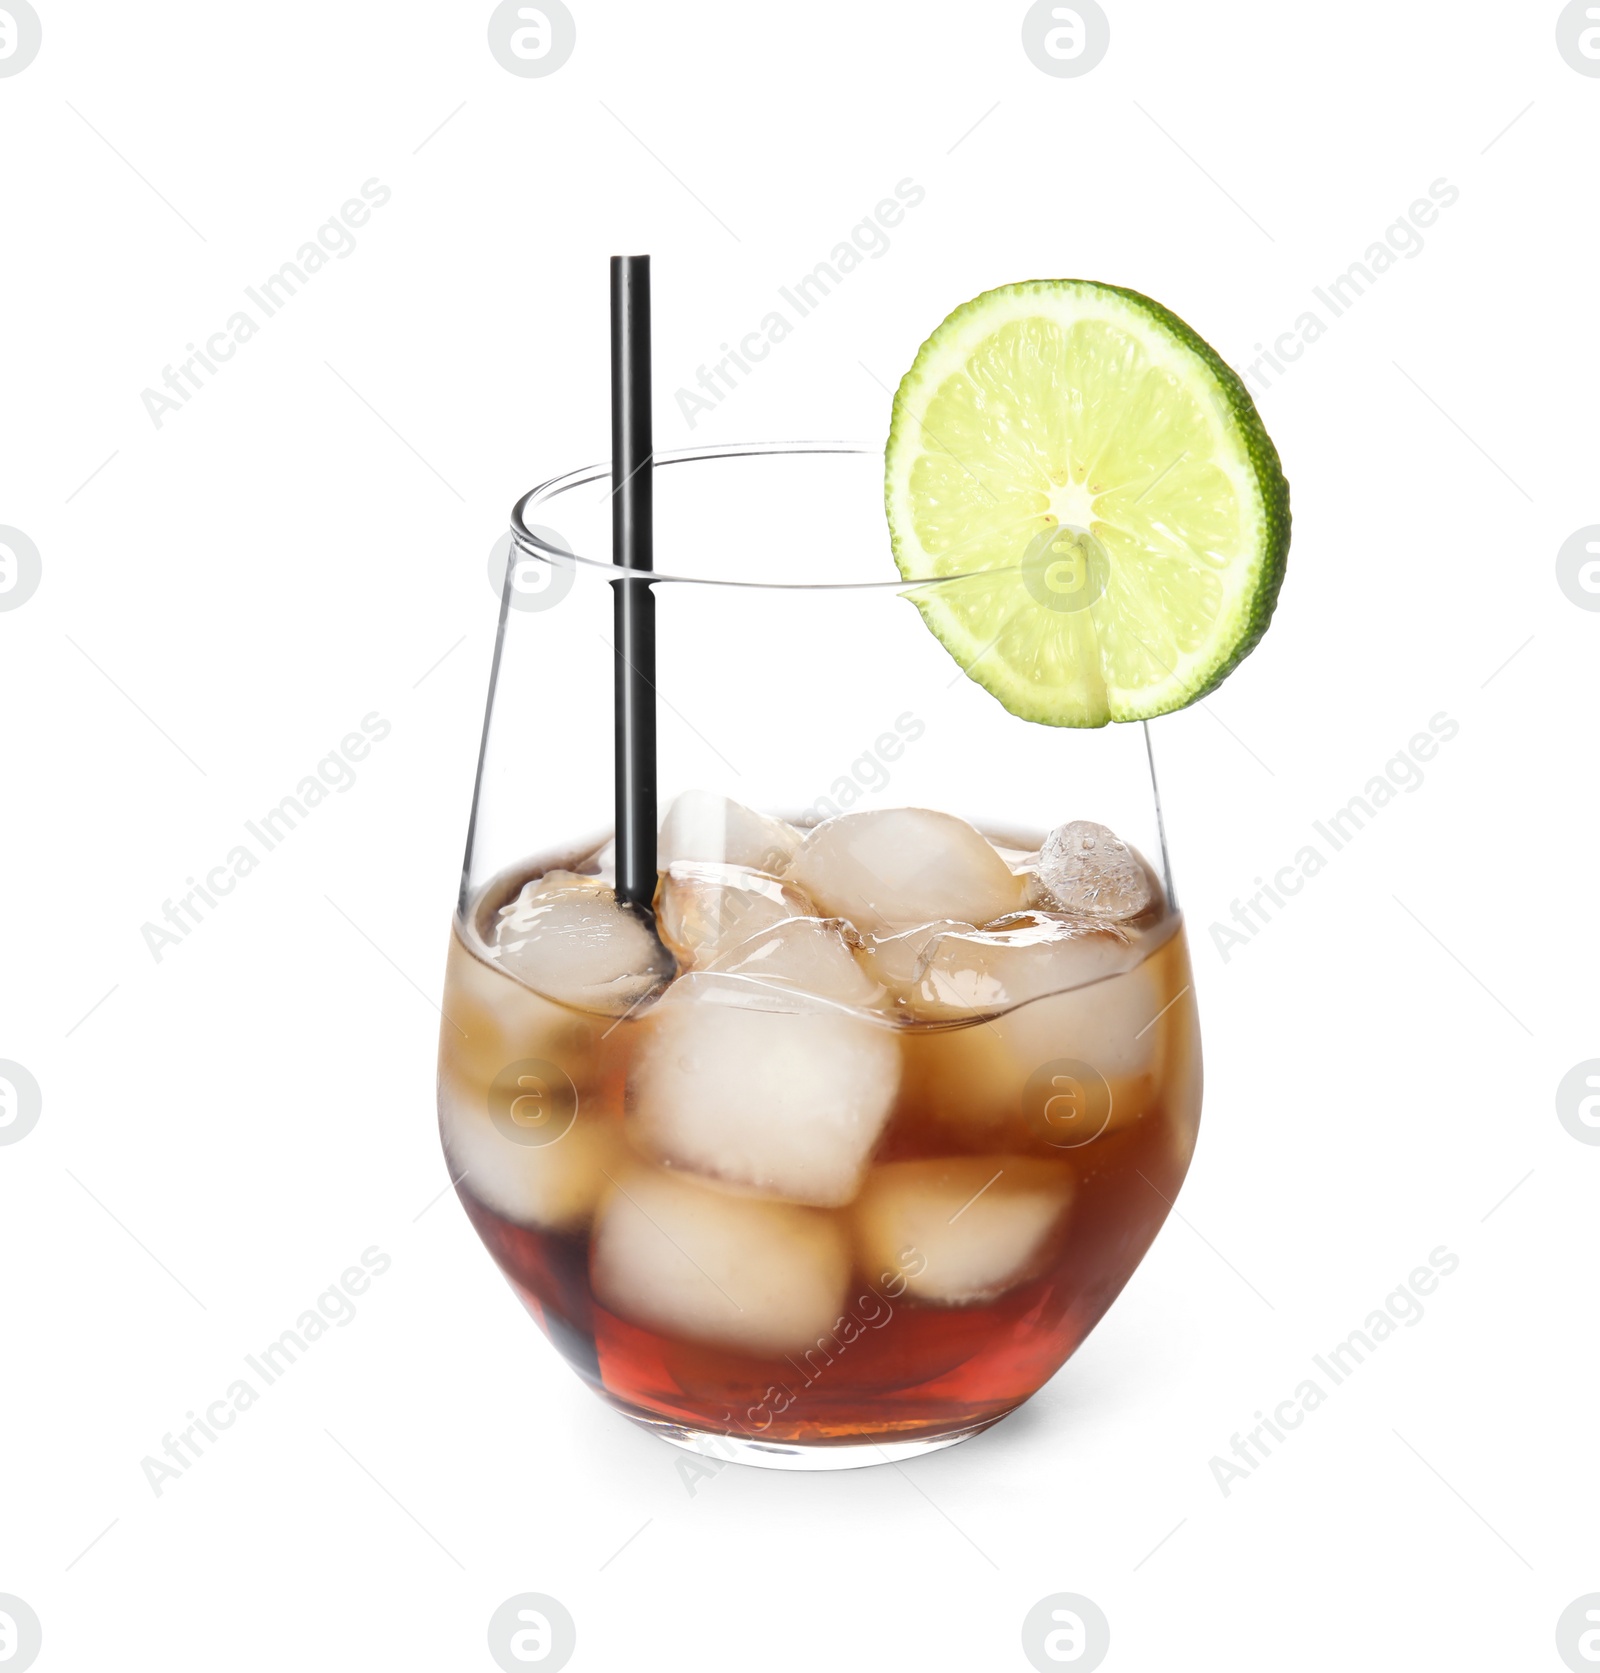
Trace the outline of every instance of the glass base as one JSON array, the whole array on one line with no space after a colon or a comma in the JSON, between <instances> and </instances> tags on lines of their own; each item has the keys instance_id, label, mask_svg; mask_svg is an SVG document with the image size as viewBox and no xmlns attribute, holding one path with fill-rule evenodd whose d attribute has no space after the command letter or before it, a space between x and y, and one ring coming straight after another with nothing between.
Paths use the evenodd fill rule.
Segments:
<instances>
[{"instance_id":1,"label":"glass base","mask_svg":"<svg viewBox=\"0 0 1600 1673\"><path fill-rule=\"evenodd\" d=\"M887 1436L881 1440L866 1438L819 1442L769 1441L693 1428L680 1423L625 1412L631 1421L667 1443L720 1463L734 1463L761 1468L806 1471L839 1470L898 1463L941 1450L985 1431L1010 1413L1005 1412L959 1428L907 1440Z\"/></svg>"}]
</instances>

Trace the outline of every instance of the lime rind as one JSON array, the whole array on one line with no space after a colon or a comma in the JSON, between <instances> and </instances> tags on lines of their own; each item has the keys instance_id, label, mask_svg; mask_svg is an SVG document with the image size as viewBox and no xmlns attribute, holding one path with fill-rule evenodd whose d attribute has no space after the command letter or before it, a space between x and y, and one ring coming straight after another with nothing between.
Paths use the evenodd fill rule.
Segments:
<instances>
[{"instance_id":1,"label":"lime rind","mask_svg":"<svg viewBox=\"0 0 1600 1673\"><path fill-rule=\"evenodd\" d=\"M1216 687L1258 643L1271 618L1284 574L1290 535L1289 495L1277 453L1243 384L1207 343L1173 312L1135 291L1081 279L1022 282L985 292L952 313L923 345L895 395L886 460L886 503L895 560L926 623L964 671L1014 713L1048 725L1087 726L1146 718L1190 704ZM1019 559L1032 538L1058 520L1038 478L1046 455L1069 504L1077 503L1110 560L1111 582L1089 609L1051 616L1021 586Z\"/></svg>"}]
</instances>

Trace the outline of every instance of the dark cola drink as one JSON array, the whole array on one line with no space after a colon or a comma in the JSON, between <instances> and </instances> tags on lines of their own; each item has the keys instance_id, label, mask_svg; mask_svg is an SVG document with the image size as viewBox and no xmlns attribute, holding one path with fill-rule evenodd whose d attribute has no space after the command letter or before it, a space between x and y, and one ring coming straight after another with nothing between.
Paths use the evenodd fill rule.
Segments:
<instances>
[{"instance_id":1,"label":"dark cola drink","mask_svg":"<svg viewBox=\"0 0 1600 1673\"><path fill-rule=\"evenodd\" d=\"M1102 825L1076 820L1038 839L992 840L962 818L921 808L844 815L806 830L704 794L678 800L662 829L654 924L616 902L608 845L516 869L484 889L454 926L445 993L439 1085L442 1137L461 1198L486 1245L558 1350L612 1404L672 1439L737 1455L857 1447L864 1461L967 1436L1016 1408L1057 1370L1108 1308L1148 1248L1182 1182L1195 1142L1202 1088L1198 1027L1183 925L1153 868Z\"/></svg>"}]
</instances>

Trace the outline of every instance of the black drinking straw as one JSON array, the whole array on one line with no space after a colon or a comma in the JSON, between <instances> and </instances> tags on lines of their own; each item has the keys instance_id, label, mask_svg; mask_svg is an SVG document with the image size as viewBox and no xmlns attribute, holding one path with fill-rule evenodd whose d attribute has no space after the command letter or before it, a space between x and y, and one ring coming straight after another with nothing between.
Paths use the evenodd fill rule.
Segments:
<instances>
[{"instance_id":1,"label":"black drinking straw","mask_svg":"<svg viewBox=\"0 0 1600 1673\"><path fill-rule=\"evenodd\" d=\"M649 583L615 580L614 589L615 784L616 891L618 898L646 911L651 910L656 884L657 799L656 770L654 597ZM613 255L610 264L612 495L613 565L648 572L653 569L653 483L650 350L650 257Z\"/></svg>"}]
</instances>

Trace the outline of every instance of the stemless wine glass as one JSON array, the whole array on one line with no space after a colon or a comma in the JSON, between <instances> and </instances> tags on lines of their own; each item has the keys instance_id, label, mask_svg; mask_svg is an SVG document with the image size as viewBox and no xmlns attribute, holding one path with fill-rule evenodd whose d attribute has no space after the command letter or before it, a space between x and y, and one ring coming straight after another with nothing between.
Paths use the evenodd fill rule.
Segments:
<instances>
[{"instance_id":1,"label":"stemless wine glass","mask_svg":"<svg viewBox=\"0 0 1600 1673\"><path fill-rule=\"evenodd\" d=\"M659 806L664 816L654 926L612 892L614 591L607 464L556 477L518 502L445 992L438 1094L444 1149L468 1215L499 1266L571 1367L614 1407L673 1443L750 1463L828 1469L914 1456L979 1432L1021 1404L1061 1366L1115 1299L1158 1231L1185 1175L1197 1133L1201 1076L1196 1010L1144 726L1068 731L1017 720L955 665L918 616L915 587L896 578L883 517L881 453L852 443L812 443L697 450L658 457L655 474Z\"/></svg>"}]
</instances>

